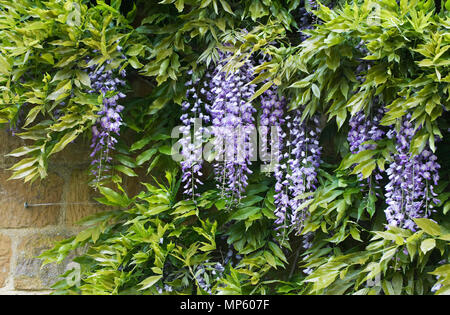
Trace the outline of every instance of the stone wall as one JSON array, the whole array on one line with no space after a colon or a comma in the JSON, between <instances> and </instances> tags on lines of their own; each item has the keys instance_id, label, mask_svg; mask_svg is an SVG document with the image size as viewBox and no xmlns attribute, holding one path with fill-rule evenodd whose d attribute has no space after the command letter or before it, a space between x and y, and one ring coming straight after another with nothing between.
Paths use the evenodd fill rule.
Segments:
<instances>
[{"instance_id":1,"label":"stone wall","mask_svg":"<svg viewBox=\"0 0 450 315\"><path fill-rule=\"evenodd\" d=\"M41 269L41 261L35 257L42 252L51 248L55 241L74 235L81 229L75 224L83 218L94 213L105 210L105 208L95 204L96 193L86 185L88 178L87 169L90 163L90 150L89 145L84 139L77 139L74 143L70 144L62 151L54 155L49 162L48 169L49 176L43 181L38 180L31 185L18 180L6 180L13 174L7 169L19 160L5 155L24 144L18 137L14 137L8 132L0 128L0 294L50 294L50 286L66 268L70 261L65 262L59 265L48 265ZM132 74L127 78L132 90L127 94L130 98L145 97L151 93L153 86L148 80L139 76ZM126 176L122 185L130 195L137 193L140 187L139 181ZM57 203L57 205L24 208L25 201L29 204L46 203ZM139 179L144 181L149 180L144 172L138 172Z\"/></svg>"},{"instance_id":2,"label":"stone wall","mask_svg":"<svg viewBox=\"0 0 450 315\"><path fill-rule=\"evenodd\" d=\"M41 261L35 257L44 251L51 248L55 241L71 236L81 229L75 223L86 216L105 209L95 203L95 192L86 185L89 162L89 145L81 141L68 145L67 149L55 155L49 163L49 177L42 181L37 180L33 184L25 183L19 180L7 180L12 174L7 169L18 160L4 156L22 144L18 137L12 137L9 132L0 129L0 294L45 294L49 293L50 286L65 269L69 261L56 265L48 265L41 269ZM36 204L51 203L56 205L24 207L25 202L31 205Z\"/></svg>"}]
</instances>

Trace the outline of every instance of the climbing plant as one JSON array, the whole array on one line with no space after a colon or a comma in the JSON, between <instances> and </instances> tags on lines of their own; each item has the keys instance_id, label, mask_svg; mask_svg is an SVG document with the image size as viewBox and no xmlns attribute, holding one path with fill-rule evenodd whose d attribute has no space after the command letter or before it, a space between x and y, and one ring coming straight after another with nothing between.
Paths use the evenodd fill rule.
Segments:
<instances>
[{"instance_id":1,"label":"climbing plant","mask_svg":"<svg viewBox=\"0 0 450 315\"><path fill-rule=\"evenodd\" d=\"M62 241L40 256L44 263L61 262L71 253L82 248L84 254L74 259L82 267L67 271L54 286L55 294L448 294L450 286L449 258L449 131L450 1L413 0L307 1L228 0L98 1L21 0L0 2L0 123L28 144L8 154L18 159L11 169L11 179L28 181L45 180L51 156L82 137L91 142L90 184L108 210L81 220L82 233ZM129 192L123 181L127 176L141 184L138 193Z\"/></svg>"}]
</instances>

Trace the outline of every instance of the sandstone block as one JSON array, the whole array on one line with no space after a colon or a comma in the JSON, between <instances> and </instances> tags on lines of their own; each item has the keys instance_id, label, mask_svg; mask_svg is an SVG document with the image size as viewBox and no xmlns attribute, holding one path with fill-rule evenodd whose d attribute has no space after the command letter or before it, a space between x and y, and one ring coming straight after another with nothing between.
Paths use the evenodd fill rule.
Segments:
<instances>
[{"instance_id":1,"label":"sandstone block","mask_svg":"<svg viewBox=\"0 0 450 315\"><path fill-rule=\"evenodd\" d=\"M48 177L41 181L38 180L32 184L24 182L20 180L7 180L12 173L6 170L0 169L0 202L0 228L10 228L41 227L58 224L61 205L57 205L24 208L24 203L34 204L39 203L57 203L61 202L64 180L54 173L49 173Z\"/></svg>"},{"instance_id":2,"label":"sandstone block","mask_svg":"<svg viewBox=\"0 0 450 315\"><path fill-rule=\"evenodd\" d=\"M42 290L49 289L58 279L59 275L63 274L70 260L70 258L60 264L49 264L43 267L42 266L42 260L36 257L43 252L53 247L56 242L61 240L70 236L70 235L59 233L54 233L52 234L33 234L26 237L21 241L18 247L17 260L14 272L14 286L16 290Z\"/></svg>"},{"instance_id":3,"label":"sandstone block","mask_svg":"<svg viewBox=\"0 0 450 315\"><path fill-rule=\"evenodd\" d=\"M88 139L79 137L73 142L69 144L61 151L57 153L50 157L50 162L54 165L61 165L65 167L74 168L86 168L90 163L92 158L90 156L91 152L90 145Z\"/></svg>"},{"instance_id":4,"label":"sandstone block","mask_svg":"<svg viewBox=\"0 0 450 315\"><path fill-rule=\"evenodd\" d=\"M8 131L5 129L0 129L0 168L3 168L11 166L19 161L17 158L5 156L11 152L15 149L23 145L24 145L24 141L17 136L13 136L10 131Z\"/></svg>"},{"instance_id":5,"label":"sandstone block","mask_svg":"<svg viewBox=\"0 0 450 315\"><path fill-rule=\"evenodd\" d=\"M9 273L10 267L10 261L12 253L11 246L11 241L9 237L5 235L0 234L0 288L4 286Z\"/></svg>"},{"instance_id":6,"label":"sandstone block","mask_svg":"<svg viewBox=\"0 0 450 315\"><path fill-rule=\"evenodd\" d=\"M100 194L88 185L89 177L86 170L74 170L71 175L69 187L66 197L67 206L66 210L65 223L69 225L75 225L80 220L90 215L107 210L105 206L96 203L93 197L100 197Z\"/></svg>"}]
</instances>

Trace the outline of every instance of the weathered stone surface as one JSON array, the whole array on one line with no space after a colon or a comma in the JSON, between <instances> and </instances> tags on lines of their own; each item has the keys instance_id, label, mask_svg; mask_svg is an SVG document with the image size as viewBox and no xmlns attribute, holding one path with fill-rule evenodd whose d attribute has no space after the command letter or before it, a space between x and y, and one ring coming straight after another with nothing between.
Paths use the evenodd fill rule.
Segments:
<instances>
[{"instance_id":1,"label":"weathered stone surface","mask_svg":"<svg viewBox=\"0 0 450 315\"><path fill-rule=\"evenodd\" d=\"M65 217L65 224L70 225L76 225L77 222L90 215L101 212L113 209L107 206L102 205L96 202L94 198L103 196L100 193L86 184L89 180L89 173L85 170L75 170L71 173L69 188L65 200L67 205ZM145 181L145 176L138 173L139 177L133 177L123 176L123 181L121 185L127 193L129 197L135 196L143 187L138 180ZM116 186L113 184L107 185L112 189L116 190Z\"/></svg>"},{"instance_id":2,"label":"weathered stone surface","mask_svg":"<svg viewBox=\"0 0 450 315\"><path fill-rule=\"evenodd\" d=\"M75 225L80 220L95 213L107 210L107 208L95 202L94 197L100 197L100 195L87 185L89 178L89 176L85 170L74 170L71 175L69 187L66 197L67 209L66 207L65 223L69 225Z\"/></svg>"},{"instance_id":3,"label":"weathered stone surface","mask_svg":"<svg viewBox=\"0 0 450 315\"><path fill-rule=\"evenodd\" d=\"M24 203L32 204L41 203L57 203L61 202L64 180L54 173L49 173L48 177L41 181L37 181L32 184L24 183L20 180L13 180L7 181L11 173L3 169L0 169L0 202L0 228L45 227L43 226L54 225L58 223L61 205L32 207L25 208Z\"/></svg>"},{"instance_id":4,"label":"weathered stone surface","mask_svg":"<svg viewBox=\"0 0 450 315\"><path fill-rule=\"evenodd\" d=\"M61 151L55 154L50 157L50 163L53 165L61 165L65 167L74 168L86 168L90 163L92 158L90 156L91 153L90 144L87 138L83 138L79 137L73 142L68 145Z\"/></svg>"},{"instance_id":5,"label":"weathered stone surface","mask_svg":"<svg viewBox=\"0 0 450 315\"><path fill-rule=\"evenodd\" d=\"M53 247L56 242L71 236L67 234L55 233L53 234L33 234L26 237L19 244L17 252L17 260L13 276L14 280L14 288L17 290L43 290L47 289L58 280L58 276L65 272L65 269L70 260L68 259L60 264L48 264L41 268L43 261L36 257L45 251Z\"/></svg>"},{"instance_id":6,"label":"weathered stone surface","mask_svg":"<svg viewBox=\"0 0 450 315\"><path fill-rule=\"evenodd\" d=\"M12 253L11 246L11 241L9 237L5 235L0 234L0 288L4 286L9 273L10 265L10 261Z\"/></svg>"},{"instance_id":7,"label":"weathered stone surface","mask_svg":"<svg viewBox=\"0 0 450 315\"><path fill-rule=\"evenodd\" d=\"M0 168L8 167L19 161L17 158L11 157L6 156L6 155L24 144L23 140L16 136L12 136L11 132L4 129L0 129Z\"/></svg>"}]
</instances>

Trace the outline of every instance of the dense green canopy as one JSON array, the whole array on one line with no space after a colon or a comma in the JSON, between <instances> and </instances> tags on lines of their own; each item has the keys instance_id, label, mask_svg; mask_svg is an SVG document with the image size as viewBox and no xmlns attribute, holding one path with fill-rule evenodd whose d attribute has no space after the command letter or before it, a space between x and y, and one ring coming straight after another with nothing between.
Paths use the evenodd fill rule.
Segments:
<instances>
[{"instance_id":1,"label":"dense green canopy","mask_svg":"<svg viewBox=\"0 0 450 315\"><path fill-rule=\"evenodd\" d=\"M46 180L48 160L78 138L87 138L94 146L91 186L103 197L98 198L109 210L83 220L84 230L75 237L62 241L40 256L46 263L63 261L74 249L85 248L85 254L75 259L82 267L66 273L54 287L58 294L449 294L450 286L449 242L450 236L449 165L450 1L412 0L311 1L289 0L166 0L160 1L0 0L0 122L28 144L10 153L18 161L11 169L11 179L29 181ZM218 179L214 159L203 161L201 181L193 197L184 191L186 168L173 157L173 129L181 124L187 107L197 102L216 111L222 100L211 87L249 78L242 86L253 92L243 103L251 105L254 123L259 125L266 98L282 99L286 106L281 127L288 134L297 128L307 131L301 141L311 141L316 136L322 151L318 168L299 159L293 164L278 159L278 167L288 173L286 190L293 196L286 217L302 212L302 222L278 226L281 200L277 173L261 172L261 160L235 169L248 169L248 183L241 179L242 195L230 197ZM352 149L351 134L355 117L361 117L380 132L380 138L364 138L357 151ZM297 161L315 175L303 181L314 185L292 194L294 170ZM410 218L411 226L393 226L390 213L400 203L399 214ZM140 192L132 195L122 183L126 176L142 183ZM412 215L408 207L420 207L421 215ZM315 123L321 135L308 133ZM406 132L407 143L400 143L402 132ZM424 173L418 185L416 170ZM402 200L394 199L391 186ZM201 140L213 144L214 138ZM292 138L285 147L294 146Z\"/></svg>"}]
</instances>

